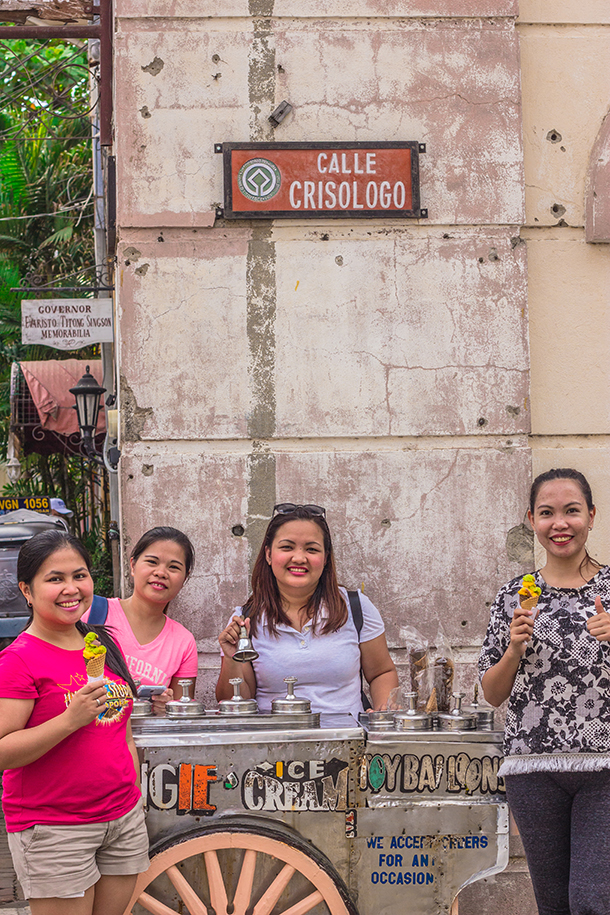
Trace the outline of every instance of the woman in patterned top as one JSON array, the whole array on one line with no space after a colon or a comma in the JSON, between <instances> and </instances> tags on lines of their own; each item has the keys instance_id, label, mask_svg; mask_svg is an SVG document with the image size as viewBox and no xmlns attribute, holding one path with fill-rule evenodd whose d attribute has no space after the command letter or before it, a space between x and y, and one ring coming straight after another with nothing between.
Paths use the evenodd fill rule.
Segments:
<instances>
[{"instance_id":1,"label":"woman in patterned top","mask_svg":"<svg viewBox=\"0 0 610 915\"><path fill-rule=\"evenodd\" d=\"M535 610L522 609L518 595L522 579L514 579L500 590L491 609L491 618L478 665L485 698L496 707L509 698L505 730L504 761L499 773L505 777L508 800L523 841L540 915L608 915L610 909L610 741L610 615L603 609L610 606L610 567L600 565L585 548L596 514L588 481L578 470L554 469L538 476L532 485L528 518L546 554L546 564L534 576L542 592Z\"/></svg>"}]
</instances>

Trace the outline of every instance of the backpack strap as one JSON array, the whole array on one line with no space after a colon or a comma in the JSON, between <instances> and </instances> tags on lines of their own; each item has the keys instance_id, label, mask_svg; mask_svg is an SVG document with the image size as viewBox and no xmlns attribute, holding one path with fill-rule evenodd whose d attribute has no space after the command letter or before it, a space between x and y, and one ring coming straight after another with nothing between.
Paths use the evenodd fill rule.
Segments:
<instances>
[{"instance_id":1,"label":"backpack strap","mask_svg":"<svg viewBox=\"0 0 610 915\"><path fill-rule=\"evenodd\" d=\"M347 591L349 601L352 614L352 618L358 635L358 640L360 643L360 635L363 624L363 615L359 592L357 591ZM371 703L364 691L363 684L363 678L362 669L360 669L361 689L361 695L363 707L365 711L372 708Z\"/></svg>"},{"instance_id":2,"label":"backpack strap","mask_svg":"<svg viewBox=\"0 0 610 915\"><path fill-rule=\"evenodd\" d=\"M106 621L108 613L108 599L104 597L94 594L89 616L88 621L88 625L103 625Z\"/></svg>"},{"instance_id":3,"label":"backpack strap","mask_svg":"<svg viewBox=\"0 0 610 915\"><path fill-rule=\"evenodd\" d=\"M347 591L354 623L358 636L358 641L360 641L360 635L363 624L363 616L360 598L358 591Z\"/></svg>"}]
</instances>

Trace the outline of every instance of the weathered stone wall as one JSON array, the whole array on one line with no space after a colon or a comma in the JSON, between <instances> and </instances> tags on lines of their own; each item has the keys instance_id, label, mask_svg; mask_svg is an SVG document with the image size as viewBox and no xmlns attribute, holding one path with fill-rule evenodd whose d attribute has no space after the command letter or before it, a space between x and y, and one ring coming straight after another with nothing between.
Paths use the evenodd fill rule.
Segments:
<instances>
[{"instance_id":1,"label":"weathered stone wall","mask_svg":"<svg viewBox=\"0 0 610 915\"><path fill-rule=\"evenodd\" d=\"M471 662L486 626L487 608L499 584L531 562L531 545L521 527L530 468L526 250L518 235L524 212L519 53L514 2L460 2L448 18L444 4L375 2L316 4L314 19L290 2L213 3L121 0L117 4L116 62L120 245L121 485L126 544L151 524L168 521L184 528L197 542L197 569L175 611L200 640L203 694L210 697L218 658L215 637L231 609L247 595L249 569L272 505L279 499L324 503L336 541L342 581L363 586L383 612L397 662L404 664L405 627L412 625L434 640L440 620L462 660ZM214 142L260 140L419 140L428 146L421 159L422 205L429 208L430 220L223 221L214 217L222 198L222 160L213 151ZM284 97L295 109L274 133L267 117Z\"/></svg>"},{"instance_id":2,"label":"weathered stone wall","mask_svg":"<svg viewBox=\"0 0 610 915\"><path fill-rule=\"evenodd\" d=\"M608 245L586 243L584 226L590 158L609 106L610 16L596 0L416 0L316 0L116 0L116 123L120 229L118 301L122 431L121 496L125 548L152 524L173 523L191 535L197 547L197 569L173 610L199 640L201 694L210 703L219 659L216 636L233 607L247 596L249 571L274 501L313 501L327 506L343 583L363 586L384 614L392 653L403 672L407 626L434 640L440 621L455 650L459 684L470 687L490 604L500 584L533 564L532 536L524 524L530 474L557 464L577 465L590 475L601 511L592 545L601 558L608 555L610 503L606 471L609 446ZM420 161L424 220L225 221L214 215L222 200L222 157L213 153L214 142L275 141L417 141L427 144ZM535 912L517 843L509 873L461 893L460 914ZM275 131L266 118L283 98L295 109Z\"/></svg>"},{"instance_id":3,"label":"weathered stone wall","mask_svg":"<svg viewBox=\"0 0 610 915\"><path fill-rule=\"evenodd\" d=\"M609 318L610 246L606 243L586 243L585 223L587 208L591 214L595 200L610 201L610 175L603 169L604 141L610 107L610 10L606 4L565 0L551 4L533 0L521 0L517 27L521 51L526 220L520 236L526 241L528 256L528 301L530 320L533 473L555 466L577 466L589 477L599 510L591 538L592 553L607 562L610 556L610 488L608 476L610 437L610 322Z\"/></svg>"}]
</instances>

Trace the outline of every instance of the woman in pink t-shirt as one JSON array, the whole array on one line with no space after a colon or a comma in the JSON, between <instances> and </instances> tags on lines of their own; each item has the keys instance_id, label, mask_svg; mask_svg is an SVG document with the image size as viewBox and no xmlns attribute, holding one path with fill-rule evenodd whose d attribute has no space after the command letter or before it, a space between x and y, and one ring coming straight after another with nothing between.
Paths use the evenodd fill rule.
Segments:
<instances>
[{"instance_id":1,"label":"woman in pink t-shirt","mask_svg":"<svg viewBox=\"0 0 610 915\"><path fill-rule=\"evenodd\" d=\"M0 654L0 769L4 769L3 806L13 863L33 915L122 915L131 895L137 874L148 867L148 842L138 780L139 765L129 723L134 685L120 651L103 627L90 627L80 621L94 594L89 557L84 547L67 532L55 530L38 534L21 547L17 569L19 585L33 614L26 630ZM102 676L87 671L84 636L91 631L106 649Z\"/></svg>"},{"instance_id":2,"label":"woman in pink t-shirt","mask_svg":"<svg viewBox=\"0 0 610 915\"><path fill-rule=\"evenodd\" d=\"M142 685L163 685L167 688L162 694L153 698L155 711L162 711L166 702L174 696L179 699L183 693L177 681L183 677L195 680L197 672L197 649L194 637L184 626L167 616L168 605L177 595L191 573L194 562L194 549L188 537L176 528L163 526L147 531L139 540L131 553L130 566L133 579L133 594L126 599L111 598L108 602L108 613L105 623L124 653L131 676ZM83 619L88 620L88 612Z\"/></svg>"}]
</instances>

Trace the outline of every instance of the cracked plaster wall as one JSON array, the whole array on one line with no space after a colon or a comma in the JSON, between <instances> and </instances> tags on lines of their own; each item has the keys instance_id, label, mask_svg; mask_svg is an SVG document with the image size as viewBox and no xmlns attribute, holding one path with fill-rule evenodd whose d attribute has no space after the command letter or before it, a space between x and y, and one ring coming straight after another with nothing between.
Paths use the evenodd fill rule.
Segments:
<instances>
[{"instance_id":1,"label":"cracked plaster wall","mask_svg":"<svg viewBox=\"0 0 610 915\"><path fill-rule=\"evenodd\" d=\"M296 112L281 127L281 139L291 141L340 137L359 141L414 137L429 144L422 176L422 199L433 202L433 221L451 224L511 224L523 221L523 189L518 45L512 19L421 20L389 17L371 29L370 20L354 17L338 20L328 17L312 23L308 20L253 20L259 29L241 19L169 20L163 30L126 19L116 36L117 114L124 127L117 130L120 181L119 220L123 226L212 226L214 209L222 198L222 159L210 154L214 143L230 138L261 140L273 133L265 117L283 97L291 100ZM149 67L157 59L165 64L154 76Z\"/></svg>"},{"instance_id":2,"label":"cracked plaster wall","mask_svg":"<svg viewBox=\"0 0 610 915\"><path fill-rule=\"evenodd\" d=\"M273 501L295 499L327 505L344 582L364 585L387 619L389 643L402 670L405 626L415 626L433 638L441 618L458 652L460 678L467 684L496 587L527 565L532 546L522 526L531 457L525 246L518 235L524 212L519 55L514 2L457 0L450 19L443 4L422 1L409 9L391 0L319 3L313 20L288 0L227 1L221 12L205 2L116 0L116 99L118 175L120 364L123 380L121 486L126 550L142 530L158 522L174 523L194 536L198 556L195 574L174 610L199 639L202 692L210 698L218 660L215 639L231 608L246 597L249 571ZM214 218L222 197L222 161L213 151L214 141L273 139L288 140L418 140L428 145L421 162L422 203L430 209L429 221L231 222ZM275 134L266 117L284 97L295 109Z\"/></svg>"},{"instance_id":3,"label":"cracked plaster wall","mask_svg":"<svg viewBox=\"0 0 610 915\"><path fill-rule=\"evenodd\" d=\"M520 0L517 24L521 56L526 218L521 234L528 251L528 302L531 357L531 405L533 473L555 466L576 466L589 477L599 510L590 543L592 554L607 562L610 551L610 490L607 471L610 440L610 297L610 244L587 244L585 233L586 174L610 107L610 8L593 0L558 0L551 5L541 0ZM589 188L607 195L607 187L600 181L600 188Z\"/></svg>"},{"instance_id":4,"label":"cracked plaster wall","mask_svg":"<svg viewBox=\"0 0 610 915\"><path fill-rule=\"evenodd\" d=\"M155 407L147 416L142 435L152 439L250 438L406 435L523 434L529 429L525 278L525 245L513 245L511 230L481 232L425 233L406 237L400 229L346 233L331 230L327 241L321 241L319 231L309 231L309 238L277 226L270 237L237 245L215 258L197 255L195 241L140 243L138 260L121 255L121 297L138 305L123 317L122 359L136 380L138 404ZM156 374L146 370L151 361L173 365L173 384L161 385ZM145 275L137 272L143 261L150 266Z\"/></svg>"},{"instance_id":5,"label":"cracked plaster wall","mask_svg":"<svg viewBox=\"0 0 610 915\"><path fill-rule=\"evenodd\" d=\"M499 585L532 565L532 535L524 521L530 475L560 464L581 467L590 478L600 508L590 546L602 560L610 555L610 495L606 476L610 449L608 301L609 246L585 244L584 191L588 160L609 106L610 13L596 0L354 0L232 0L151 0L116 0L116 111L120 235L118 289L122 435L121 490L125 552L144 529L161 522L183 527L197 544L197 568L172 612L194 630L200 652L199 691L210 704L219 660L216 637L232 608L246 597L249 570L274 500L316 501L327 506L343 583L363 586L384 613L391 649L402 675L407 625L434 639L440 619L455 649L458 685L469 689L490 603ZM222 158L212 153L214 142L271 139L291 141L416 139L428 145L421 162L422 205L430 209L428 221L225 222L214 217L222 198ZM460 893L459 915L502 910L508 915L534 915L519 849L508 871ZM295 109L274 133L266 116L285 98Z\"/></svg>"},{"instance_id":6,"label":"cracked plaster wall","mask_svg":"<svg viewBox=\"0 0 610 915\"><path fill-rule=\"evenodd\" d=\"M138 473L122 475L126 530L157 476L153 450L182 467L181 493L197 489L198 463L210 453L238 455L239 515L247 520L239 587L244 591L248 564L274 496L293 497L278 476L278 457L287 454L350 454L354 486L369 452L377 456L381 474L389 455L415 449L433 481L441 474L442 452L457 442L489 457L498 449L517 464L532 444L534 471L559 462L580 465L590 476L600 502L608 501L605 471L609 430L608 245L587 245L583 232L586 167L609 105L610 19L597 3L559 0L551 8L538 0L454 3L422 2L408 6L386 0L317 2L315 20L289 0L226 0L221 13L205 0L117 0L117 151L119 156L120 286L122 405L125 465L133 458ZM214 221L213 206L221 201L221 161L209 151L214 140L275 137L288 140L418 138L429 146L422 160L422 195L432 217L427 222L225 224ZM512 494L512 525L505 531L500 563L490 557L491 579L505 578L515 557L528 558L522 524L523 486ZM286 96L296 108L275 134L266 121L267 112ZM602 510L594 532L593 548L604 557L610 526ZM444 545L460 506L450 501L436 537ZM388 581L408 591L415 574L386 568ZM215 554L218 539L227 547L228 517L201 550ZM407 547L425 576L426 555L415 539ZM401 506L409 481L399 479L391 490ZM222 617L229 598L213 598L214 617ZM480 600L472 616L481 626L486 612ZM328 500L341 504L347 482ZM489 470L501 490L507 478ZM196 507L184 520L198 526ZM147 523L158 520L151 505Z\"/></svg>"}]
</instances>

